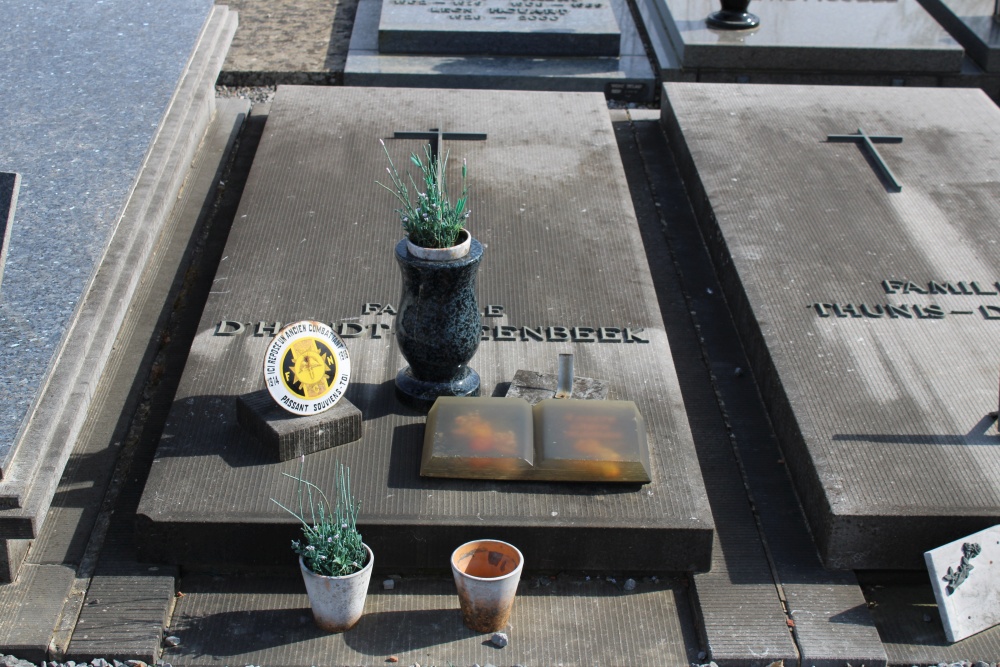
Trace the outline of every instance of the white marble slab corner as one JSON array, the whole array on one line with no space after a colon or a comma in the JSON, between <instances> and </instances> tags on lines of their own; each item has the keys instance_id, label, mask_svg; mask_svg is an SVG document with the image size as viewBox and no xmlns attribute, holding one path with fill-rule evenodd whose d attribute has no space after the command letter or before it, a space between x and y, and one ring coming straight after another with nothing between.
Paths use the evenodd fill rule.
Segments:
<instances>
[{"instance_id":1,"label":"white marble slab corner","mask_svg":"<svg viewBox=\"0 0 1000 667\"><path fill-rule=\"evenodd\" d=\"M1000 623L1000 524L926 552L924 556L948 642L956 642Z\"/></svg>"}]
</instances>

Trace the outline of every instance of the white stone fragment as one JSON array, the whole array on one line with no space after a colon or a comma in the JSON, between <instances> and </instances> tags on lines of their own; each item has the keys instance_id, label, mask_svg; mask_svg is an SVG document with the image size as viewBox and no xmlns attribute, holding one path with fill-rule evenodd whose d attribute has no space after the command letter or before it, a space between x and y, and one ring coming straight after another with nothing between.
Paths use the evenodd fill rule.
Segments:
<instances>
[{"instance_id":1,"label":"white stone fragment","mask_svg":"<svg viewBox=\"0 0 1000 667\"><path fill-rule=\"evenodd\" d=\"M947 639L951 642L956 642L1000 623L1000 524L924 553L925 559Z\"/></svg>"}]
</instances>

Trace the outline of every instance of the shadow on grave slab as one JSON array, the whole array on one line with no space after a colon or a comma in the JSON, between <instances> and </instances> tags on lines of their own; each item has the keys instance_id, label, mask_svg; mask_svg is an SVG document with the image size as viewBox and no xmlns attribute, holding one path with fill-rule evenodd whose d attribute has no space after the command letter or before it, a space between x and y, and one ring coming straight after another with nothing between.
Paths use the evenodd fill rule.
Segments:
<instances>
[{"instance_id":1,"label":"shadow on grave slab","mask_svg":"<svg viewBox=\"0 0 1000 667\"><path fill-rule=\"evenodd\" d=\"M995 414L987 414L979 420L973 428L965 435L931 434L833 434L832 441L868 442L888 444L937 445L950 446L959 445L1000 446L1000 436L995 432L994 425L996 418Z\"/></svg>"}]
</instances>

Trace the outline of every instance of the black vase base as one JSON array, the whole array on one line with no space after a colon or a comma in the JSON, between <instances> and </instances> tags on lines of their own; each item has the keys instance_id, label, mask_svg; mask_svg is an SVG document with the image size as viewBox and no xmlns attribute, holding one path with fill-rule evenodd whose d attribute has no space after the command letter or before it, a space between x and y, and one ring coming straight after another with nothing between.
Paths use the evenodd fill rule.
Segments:
<instances>
[{"instance_id":1,"label":"black vase base","mask_svg":"<svg viewBox=\"0 0 1000 667\"><path fill-rule=\"evenodd\" d=\"M744 30L758 27L760 23L759 17L752 13L727 10L720 10L709 15L706 20L709 27L727 30Z\"/></svg>"},{"instance_id":2,"label":"black vase base","mask_svg":"<svg viewBox=\"0 0 1000 667\"><path fill-rule=\"evenodd\" d=\"M466 368L466 372L464 376L448 381L441 382L420 380L413 376L411 369L407 366L398 372L395 383L397 397L403 405L425 412L430 409L436 399L441 396L452 397L472 397L479 396L480 378L477 372L470 368Z\"/></svg>"}]
</instances>

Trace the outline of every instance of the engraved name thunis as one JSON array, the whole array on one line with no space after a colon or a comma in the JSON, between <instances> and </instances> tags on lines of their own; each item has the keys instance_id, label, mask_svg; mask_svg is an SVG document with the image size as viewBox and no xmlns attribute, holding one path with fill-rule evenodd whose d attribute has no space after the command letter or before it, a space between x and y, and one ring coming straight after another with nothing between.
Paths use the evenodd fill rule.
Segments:
<instances>
[{"instance_id":1,"label":"engraved name thunis","mask_svg":"<svg viewBox=\"0 0 1000 667\"><path fill-rule=\"evenodd\" d=\"M955 298L968 297L1000 297L1000 281L920 281L887 279L880 282L883 294L898 296L929 296L942 303L863 303L817 302L806 305L819 317L887 319L900 320L940 320L952 316L970 316L988 320L1000 320L1000 298L994 303L968 303L968 299L958 302Z\"/></svg>"}]
</instances>

